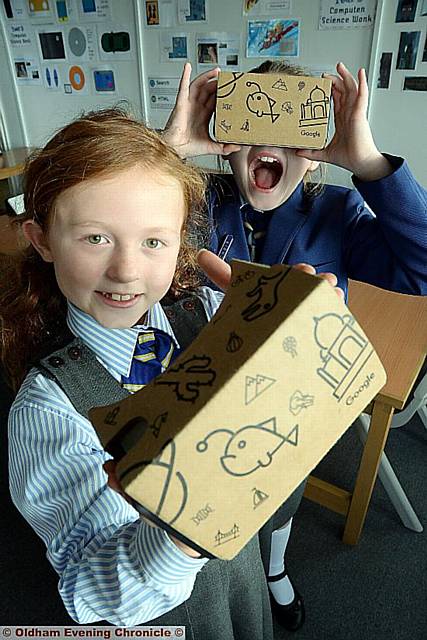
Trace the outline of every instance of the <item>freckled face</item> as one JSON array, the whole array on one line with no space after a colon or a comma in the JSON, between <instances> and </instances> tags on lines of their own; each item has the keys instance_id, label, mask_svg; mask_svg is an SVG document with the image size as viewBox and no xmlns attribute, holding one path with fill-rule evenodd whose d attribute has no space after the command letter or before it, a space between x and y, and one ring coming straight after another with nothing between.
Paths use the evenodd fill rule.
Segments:
<instances>
[{"instance_id":1,"label":"freckled face","mask_svg":"<svg viewBox=\"0 0 427 640\"><path fill-rule=\"evenodd\" d=\"M173 177L135 167L112 177L90 180L67 190L58 198L56 210L48 235L45 260L53 262L58 285L64 296L76 306L90 315L106 328L127 328L137 323L151 306L163 297L169 288L175 272L185 208L182 187Z\"/></svg>"},{"instance_id":2,"label":"freckled face","mask_svg":"<svg viewBox=\"0 0 427 640\"><path fill-rule=\"evenodd\" d=\"M228 157L238 188L245 199L255 208L266 211L271 210L279 206L289 198L308 170L314 170L319 164L295 155L295 149L276 147L242 146L240 151L233 153Z\"/></svg>"}]
</instances>

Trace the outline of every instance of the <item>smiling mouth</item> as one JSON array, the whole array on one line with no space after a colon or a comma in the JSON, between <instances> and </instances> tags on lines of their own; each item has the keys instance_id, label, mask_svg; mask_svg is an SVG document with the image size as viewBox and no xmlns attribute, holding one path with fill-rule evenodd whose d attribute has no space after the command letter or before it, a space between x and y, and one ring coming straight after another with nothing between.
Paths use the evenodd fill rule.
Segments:
<instances>
[{"instance_id":1,"label":"smiling mouth","mask_svg":"<svg viewBox=\"0 0 427 640\"><path fill-rule=\"evenodd\" d=\"M249 166L249 174L251 185L258 190L263 191L268 191L275 188L279 182L283 174L283 166L281 161L276 157L266 154L262 154L253 159Z\"/></svg>"},{"instance_id":2,"label":"smiling mouth","mask_svg":"<svg viewBox=\"0 0 427 640\"><path fill-rule=\"evenodd\" d=\"M116 301L119 302L126 302L134 299L138 297L139 297L140 294L122 294L107 292L100 291L99 293L104 297L110 300Z\"/></svg>"}]
</instances>

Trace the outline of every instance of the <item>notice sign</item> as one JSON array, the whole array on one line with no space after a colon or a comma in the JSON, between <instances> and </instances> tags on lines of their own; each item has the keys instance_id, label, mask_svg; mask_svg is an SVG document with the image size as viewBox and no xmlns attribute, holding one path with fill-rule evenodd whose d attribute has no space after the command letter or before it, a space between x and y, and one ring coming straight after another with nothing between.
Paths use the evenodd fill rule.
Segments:
<instances>
[{"instance_id":1,"label":"notice sign","mask_svg":"<svg viewBox=\"0 0 427 640\"><path fill-rule=\"evenodd\" d=\"M319 30L328 29L336 29L351 28L370 27L374 25L377 0L321 0L320 6L319 25Z\"/></svg>"}]
</instances>

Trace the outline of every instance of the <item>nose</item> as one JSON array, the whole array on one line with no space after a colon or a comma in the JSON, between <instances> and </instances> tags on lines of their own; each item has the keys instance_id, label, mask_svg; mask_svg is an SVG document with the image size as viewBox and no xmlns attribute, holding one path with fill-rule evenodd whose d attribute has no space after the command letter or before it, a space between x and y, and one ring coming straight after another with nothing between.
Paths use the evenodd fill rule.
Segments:
<instances>
[{"instance_id":1,"label":"nose","mask_svg":"<svg viewBox=\"0 0 427 640\"><path fill-rule=\"evenodd\" d=\"M139 279L139 276L141 257L140 253L129 248L117 248L112 255L107 268L107 275L109 279L115 282L126 283L134 282Z\"/></svg>"}]
</instances>

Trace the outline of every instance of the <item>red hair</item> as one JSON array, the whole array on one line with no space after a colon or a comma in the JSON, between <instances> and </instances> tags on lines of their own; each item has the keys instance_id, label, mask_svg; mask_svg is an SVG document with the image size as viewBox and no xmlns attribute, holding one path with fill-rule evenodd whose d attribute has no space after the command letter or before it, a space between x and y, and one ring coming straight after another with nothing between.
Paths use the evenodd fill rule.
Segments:
<instances>
[{"instance_id":1,"label":"red hair","mask_svg":"<svg viewBox=\"0 0 427 640\"><path fill-rule=\"evenodd\" d=\"M85 114L56 133L43 149L36 152L28 159L24 175L25 213L17 219L18 224L33 218L47 234L58 197L66 190L87 180L104 177L137 166L172 177L181 185L184 197L185 214L176 272L169 292L176 297L182 291L195 288L199 282L196 259L197 249L195 239L202 233L204 217L200 214L204 205L205 181L200 171L182 161L172 148L166 145L158 134L128 115L123 109L117 107ZM14 265L5 271L0 290L0 311L2 338L2 361L13 387L17 389L31 364L39 359L43 345L65 326L66 301L57 284L53 264L45 262L31 245L16 260Z\"/></svg>"}]
</instances>

